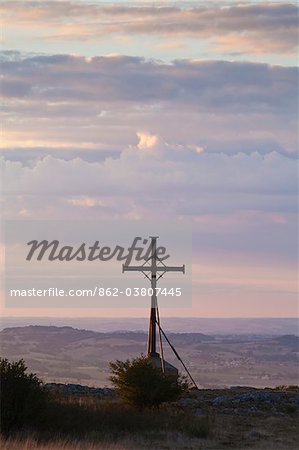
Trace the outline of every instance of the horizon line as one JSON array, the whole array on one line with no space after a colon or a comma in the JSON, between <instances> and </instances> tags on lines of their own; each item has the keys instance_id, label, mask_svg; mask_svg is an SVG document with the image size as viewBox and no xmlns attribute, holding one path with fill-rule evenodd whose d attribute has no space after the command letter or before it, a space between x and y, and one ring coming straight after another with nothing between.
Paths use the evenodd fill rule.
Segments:
<instances>
[{"instance_id":1,"label":"horizon line","mask_svg":"<svg viewBox=\"0 0 299 450\"><path fill-rule=\"evenodd\" d=\"M1 316L0 320L7 318L18 319L16 318L39 319L94 319L108 319L112 320L115 319L147 319L148 321L148 316L141 316L137 317L131 316L117 316L113 317L109 316L66 316L60 317L62 316ZM294 319L299 320L299 317L295 316L293 317L287 316L289 317L266 316L268 317L262 316L254 316L226 317L216 316L218 317L208 316L180 316L182 317L174 316L164 316L163 319L186 319L190 320L199 319L208 319L215 320L219 319L224 320L241 319L272 319L270 320L277 319L283 320L290 319Z\"/></svg>"}]
</instances>

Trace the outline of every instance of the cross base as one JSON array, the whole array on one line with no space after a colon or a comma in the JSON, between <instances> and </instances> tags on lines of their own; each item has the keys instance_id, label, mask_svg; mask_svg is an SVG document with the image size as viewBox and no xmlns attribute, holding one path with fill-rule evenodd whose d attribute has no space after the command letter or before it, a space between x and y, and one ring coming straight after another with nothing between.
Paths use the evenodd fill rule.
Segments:
<instances>
[{"instance_id":1,"label":"cross base","mask_svg":"<svg viewBox=\"0 0 299 450\"><path fill-rule=\"evenodd\" d=\"M158 368L162 370L162 361L159 354L157 353L154 354L156 355L148 355L147 358L153 366ZM172 365L168 362L164 360L164 363L165 373L169 375L178 375L178 369L174 366Z\"/></svg>"}]
</instances>

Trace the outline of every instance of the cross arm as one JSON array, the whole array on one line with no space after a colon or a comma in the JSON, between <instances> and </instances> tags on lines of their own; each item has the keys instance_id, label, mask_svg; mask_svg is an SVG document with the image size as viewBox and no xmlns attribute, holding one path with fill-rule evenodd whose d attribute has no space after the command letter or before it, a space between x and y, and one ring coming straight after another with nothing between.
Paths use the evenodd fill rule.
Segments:
<instances>
[{"instance_id":1,"label":"cross arm","mask_svg":"<svg viewBox=\"0 0 299 450\"><path fill-rule=\"evenodd\" d=\"M180 272L185 273L185 265L181 265L183 266L158 266L156 267L156 271L167 272Z\"/></svg>"},{"instance_id":2,"label":"cross arm","mask_svg":"<svg viewBox=\"0 0 299 450\"><path fill-rule=\"evenodd\" d=\"M156 272L180 272L185 273L185 265L179 266L167 266L161 265L163 266L156 266L155 269ZM128 266L123 264L122 267L122 272L135 271L144 272L148 271L152 271L152 266Z\"/></svg>"},{"instance_id":3,"label":"cross arm","mask_svg":"<svg viewBox=\"0 0 299 450\"><path fill-rule=\"evenodd\" d=\"M127 266L123 264L122 267L122 271L123 273L129 271L137 271L144 272L145 270L145 266Z\"/></svg>"}]
</instances>

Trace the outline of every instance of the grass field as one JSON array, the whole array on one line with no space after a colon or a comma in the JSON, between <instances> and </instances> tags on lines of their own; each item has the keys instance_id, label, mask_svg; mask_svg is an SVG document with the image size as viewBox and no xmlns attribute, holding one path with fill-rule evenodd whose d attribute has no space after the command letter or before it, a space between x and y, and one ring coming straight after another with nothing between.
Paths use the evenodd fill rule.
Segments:
<instances>
[{"instance_id":1,"label":"grass field","mask_svg":"<svg viewBox=\"0 0 299 450\"><path fill-rule=\"evenodd\" d=\"M208 411L202 415L196 416L187 410L183 410L175 405L169 405L156 411L152 410L137 411L123 405L117 401L106 401L88 397L73 397L58 396L52 402L46 415L46 420L38 425L36 429L20 430L9 438L1 440L1 449L6 450L62 449L69 450L89 449L126 450L198 449L224 449L231 448L236 449L285 450L298 448L298 425L297 416L293 414L273 415L266 412L261 415L247 414L226 414L215 411Z\"/></svg>"}]
</instances>

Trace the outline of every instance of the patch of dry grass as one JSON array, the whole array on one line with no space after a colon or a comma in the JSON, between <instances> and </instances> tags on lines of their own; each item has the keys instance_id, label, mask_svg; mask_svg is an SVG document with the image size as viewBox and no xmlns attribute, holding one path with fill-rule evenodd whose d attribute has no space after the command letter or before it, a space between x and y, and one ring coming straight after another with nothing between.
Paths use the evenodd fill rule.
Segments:
<instances>
[{"instance_id":1,"label":"patch of dry grass","mask_svg":"<svg viewBox=\"0 0 299 450\"><path fill-rule=\"evenodd\" d=\"M105 449L109 450L132 449L150 449L159 448L164 449L199 448L194 443L200 438L204 439L208 435L210 427L210 421L207 416L197 417L188 412L182 411L171 405L158 409L148 409L138 410L127 406L118 401L105 401L92 397L78 397L74 396L68 397L55 394L46 405L43 420L27 424L22 430L16 429L11 432L7 440L2 439L1 448L6 450L17 449L66 449Z\"/></svg>"},{"instance_id":2,"label":"patch of dry grass","mask_svg":"<svg viewBox=\"0 0 299 450\"><path fill-rule=\"evenodd\" d=\"M105 401L92 397L82 397L57 395L49 404L45 419L42 425L18 431L7 439L0 441L0 450L147 450L219 450L230 449L241 450L245 449L260 450L294 450L298 448L298 422L295 414L288 414L274 415L266 411L262 414L229 414L221 412L217 408L209 409L209 415L195 416L188 408L183 410L175 405L169 405L159 410L148 410L140 411L129 408L115 400ZM212 393L207 392L208 396Z\"/></svg>"},{"instance_id":3,"label":"patch of dry grass","mask_svg":"<svg viewBox=\"0 0 299 450\"><path fill-rule=\"evenodd\" d=\"M140 435L128 435L118 439L110 438L110 439L98 441L91 438L82 440L72 439L56 439L53 437L52 441L46 442L41 442L37 439L31 438L15 438L4 441L0 441L1 450L84 450L155 450L153 449L162 450L193 450L211 448L215 448L206 445L202 440L187 437L183 433L169 432L162 435L154 433L146 438Z\"/></svg>"},{"instance_id":4,"label":"patch of dry grass","mask_svg":"<svg viewBox=\"0 0 299 450\"><path fill-rule=\"evenodd\" d=\"M119 435L109 432L105 436L99 431L90 432L82 438L70 437L59 437L54 434L45 440L42 436L36 436L28 434L16 436L0 443L1 450L107 450L211 450L221 450L230 449L241 450L245 449L260 450L294 450L298 448L298 423L295 417L277 416L247 417L234 415L216 414L213 420L211 431L207 438L201 438L191 437L182 432L157 430L144 432L132 432Z\"/></svg>"}]
</instances>

